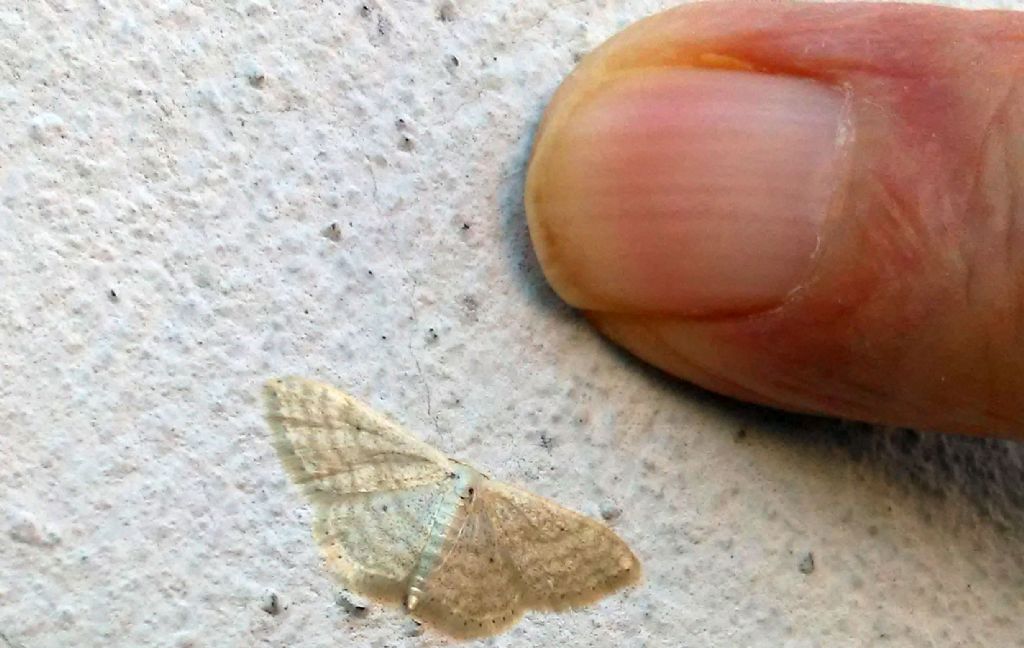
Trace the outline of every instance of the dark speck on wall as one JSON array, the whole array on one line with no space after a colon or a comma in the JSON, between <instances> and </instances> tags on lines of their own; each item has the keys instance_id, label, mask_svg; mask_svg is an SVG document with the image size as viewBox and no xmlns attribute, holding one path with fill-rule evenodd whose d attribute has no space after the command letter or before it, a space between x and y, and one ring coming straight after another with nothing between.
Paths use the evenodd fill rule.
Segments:
<instances>
[{"instance_id":1,"label":"dark speck on wall","mask_svg":"<svg viewBox=\"0 0 1024 648\"><path fill-rule=\"evenodd\" d=\"M260 606L263 611L272 616L277 616L281 611L281 607L279 599L276 593L270 591L264 598Z\"/></svg>"},{"instance_id":2,"label":"dark speck on wall","mask_svg":"<svg viewBox=\"0 0 1024 648\"><path fill-rule=\"evenodd\" d=\"M554 439L546 432L540 432L540 444L542 448L549 451L553 448L554 444Z\"/></svg>"},{"instance_id":3,"label":"dark speck on wall","mask_svg":"<svg viewBox=\"0 0 1024 648\"><path fill-rule=\"evenodd\" d=\"M366 606L357 604L348 599L345 595L339 593L335 599L335 603L351 616L357 618L362 618L366 616L368 612L368 608Z\"/></svg>"},{"instance_id":4,"label":"dark speck on wall","mask_svg":"<svg viewBox=\"0 0 1024 648\"><path fill-rule=\"evenodd\" d=\"M798 568L801 573L808 575L814 572L815 568L815 562L813 552L808 552L802 559L799 564Z\"/></svg>"},{"instance_id":5,"label":"dark speck on wall","mask_svg":"<svg viewBox=\"0 0 1024 648\"><path fill-rule=\"evenodd\" d=\"M252 72L247 75L247 79L250 86L256 88L260 88L264 86L266 81L266 75L260 72Z\"/></svg>"},{"instance_id":6,"label":"dark speck on wall","mask_svg":"<svg viewBox=\"0 0 1024 648\"><path fill-rule=\"evenodd\" d=\"M599 508L601 516L605 521L612 521L620 517L622 513L622 509L611 502L605 501L607 502L602 502Z\"/></svg>"},{"instance_id":7,"label":"dark speck on wall","mask_svg":"<svg viewBox=\"0 0 1024 648\"><path fill-rule=\"evenodd\" d=\"M340 242L341 238L341 229L337 222L333 222L322 231L323 236L334 242Z\"/></svg>"},{"instance_id":8,"label":"dark speck on wall","mask_svg":"<svg viewBox=\"0 0 1024 648\"><path fill-rule=\"evenodd\" d=\"M442 22L449 23L454 22L457 17L456 7L455 7L454 3L449 0L445 0L438 5L436 16L438 20Z\"/></svg>"}]
</instances>

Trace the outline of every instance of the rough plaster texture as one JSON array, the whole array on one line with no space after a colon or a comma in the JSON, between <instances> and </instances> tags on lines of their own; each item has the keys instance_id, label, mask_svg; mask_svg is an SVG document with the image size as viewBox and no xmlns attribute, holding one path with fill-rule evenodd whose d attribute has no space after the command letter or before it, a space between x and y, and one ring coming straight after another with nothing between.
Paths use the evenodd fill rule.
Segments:
<instances>
[{"instance_id":1,"label":"rough plaster texture","mask_svg":"<svg viewBox=\"0 0 1024 648\"><path fill-rule=\"evenodd\" d=\"M392 610L354 608L322 569L309 535L309 510L276 461L260 412L257 387L269 376L291 372L331 381L366 399L453 455L592 515L622 509L612 523L645 563L646 582L637 589L567 616L531 615L512 631L489 642L495 646L1012 646L1024 642L1024 450L1013 444L870 429L743 406L664 379L606 344L547 289L529 249L520 199L525 155L542 106L578 56L635 19L667 5L653 0L572 2L476 0L230 1L6 0L0 14L0 647L444 646Z\"/></svg>"}]
</instances>

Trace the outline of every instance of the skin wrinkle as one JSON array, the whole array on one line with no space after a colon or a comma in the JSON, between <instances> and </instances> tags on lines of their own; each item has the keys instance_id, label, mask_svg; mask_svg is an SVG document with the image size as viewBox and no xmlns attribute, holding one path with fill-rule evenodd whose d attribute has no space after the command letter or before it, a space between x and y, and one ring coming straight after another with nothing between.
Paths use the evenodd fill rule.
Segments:
<instances>
[{"instance_id":1,"label":"skin wrinkle","mask_svg":"<svg viewBox=\"0 0 1024 648\"><path fill-rule=\"evenodd\" d=\"M776 372L770 372L762 376L755 376L754 382L762 382L773 387L775 392L774 399L788 402L803 403L806 411L820 412L822 399L828 402L834 410L844 412L849 416L865 419L872 419L874 410L881 404L893 401L893 391L872 386L872 380L861 378L843 368L830 375L825 374L828 380L823 383L821 374L814 371L808 373L800 370ZM801 365L794 365L798 370ZM924 414L923 409L918 415Z\"/></svg>"},{"instance_id":2,"label":"skin wrinkle","mask_svg":"<svg viewBox=\"0 0 1024 648\"><path fill-rule=\"evenodd\" d=\"M1012 133L1000 124L1007 114L1013 114L1007 110L1014 89L1015 81L1011 79L1007 84L1000 100L996 102L983 127L982 147L969 190L970 199L969 203L975 210L979 204L987 207L982 209L992 221L997 222L1005 234L1004 270L1011 270L1010 248L1013 214L1001 200L1005 198L1011 200L1014 193L1013 183L1009 180L1012 176L1007 173L1010 162L1003 138L1012 137ZM978 299L976 293L982 292L976 284L980 275L984 281L985 276L975 272L979 264L975 258L978 252L976 248L964 254L967 275L965 279L965 292L968 308L984 302ZM1005 173L996 175L995 169ZM991 263L991 259L979 263Z\"/></svg>"},{"instance_id":3,"label":"skin wrinkle","mask_svg":"<svg viewBox=\"0 0 1024 648\"><path fill-rule=\"evenodd\" d=\"M752 391L739 384L720 376L703 366L677 352L673 345L668 342L657 328L652 325L659 321L671 321L676 318L669 316L660 318L628 316L613 316L610 320L603 317L609 314L592 311L585 314L600 332L614 341L619 338L616 326L617 322L626 322L634 331L641 330L646 338L655 341L660 353L672 357L673 362L660 365L664 369L670 365L677 374L687 375L691 378L701 377L703 385L716 384L715 390L746 400L768 406L784 409L794 409L760 393ZM811 410L795 410L804 413L811 413ZM639 337L634 334L633 339ZM641 350L638 355L643 355Z\"/></svg>"},{"instance_id":4,"label":"skin wrinkle","mask_svg":"<svg viewBox=\"0 0 1024 648\"><path fill-rule=\"evenodd\" d=\"M726 379L709 367L677 352L674 347L653 324L657 321L672 322L672 317L661 318L637 317L631 319L630 324L634 333L631 337L635 339L637 329L644 331L643 335L655 341L662 355L671 357L672 361L661 366L671 366L674 372L694 378L701 376L705 385L709 378L718 384L716 390L752 402L804 414L818 414L821 408L813 405L824 397L837 409L844 411L850 416L871 419L873 410L881 403L893 400L893 394L871 387L869 381L856 382L850 378L845 378L836 388L823 395L820 376L804 377L795 373L772 374L763 379L764 384L774 386L777 391L773 397L760 390L752 391L752 387ZM610 328L599 321L597 325L600 330L613 339L617 338L614 327ZM923 416L927 408L923 408L916 413ZM761 377L751 382L762 382ZM784 395L784 399L779 399L779 394Z\"/></svg>"},{"instance_id":5,"label":"skin wrinkle","mask_svg":"<svg viewBox=\"0 0 1024 648\"><path fill-rule=\"evenodd\" d=\"M1006 407L1002 402L1006 388L1007 372L1004 344L1011 347L1021 341L1022 301L1024 297L1020 276L1022 269L1015 258L1018 246L1024 242L1015 237L1023 217L1019 209L1019 189L1013 179L1021 177L1012 170L1015 160L1005 143L1016 141L1013 120L1015 103L1012 99L1020 94L1021 83L1018 78L1010 78L985 122L983 140L970 204L988 215L993 227L976 229L983 240L973 242L971 258L967 262L965 297L967 310L992 323L993 335L983 336L981 371L989 404L985 412L998 411ZM995 239L992 245L987 244L990 237Z\"/></svg>"},{"instance_id":6,"label":"skin wrinkle","mask_svg":"<svg viewBox=\"0 0 1024 648\"><path fill-rule=\"evenodd\" d=\"M1011 301L1010 321L1013 325L1012 340L1024 347L1024 207L1021 200L1022 188L1010 182L1006 192L1000 194L1007 199L1005 210L1009 217L1005 234L1003 250L1009 272L1008 276L1011 282L1011 293L1017 295L1019 299ZM1002 157L1006 178L1017 178L1024 177L1024 148L1019 137L1007 137L1003 144L1005 149L1007 143L1016 144L1016 157L1006 152ZM1019 70L1020 76L1014 77L1002 105L1009 123L1015 114L1013 98L1024 98L1024 65ZM1019 116L1013 125L1019 130L1024 130L1024 119Z\"/></svg>"},{"instance_id":7,"label":"skin wrinkle","mask_svg":"<svg viewBox=\"0 0 1024 648\"><path fill-rule=\"evenodd\" d=\"M825 394L820 391L822 387L819 375L804 376L803 372L786 372L769 375L765 381L787 395L787 399L812 402L823 396L839 409L851 412L870 412L871 408L892 399L892 394L858 380L853 376L843 374L837 385L839 389L832 388Z\"/></svg>"},{"instance_id":8,"label":"skin wrinkle","mask_svg":"<svg viewBox=\"0 0 1024 648\"><path fill-rule=\"evenodd\" d=\"M916 258L915 251L924 249L922 245L913 242L923 238L923 232L914 226L913 218L908 217L912 210L905 205L905 200L901 199L899 191L893 188L885 179L873 174L866 181L873 189L872 195L879 208L874 210L873 216L884 222L884 226L867 228L864 234L871 238L871 245L883 252L872 257L870 261L886 263L884 267L879 267L879 273L898 277L903 273L906 266ZM900 261L898 265L893 261Z\"/></svg>"}]
</instances>

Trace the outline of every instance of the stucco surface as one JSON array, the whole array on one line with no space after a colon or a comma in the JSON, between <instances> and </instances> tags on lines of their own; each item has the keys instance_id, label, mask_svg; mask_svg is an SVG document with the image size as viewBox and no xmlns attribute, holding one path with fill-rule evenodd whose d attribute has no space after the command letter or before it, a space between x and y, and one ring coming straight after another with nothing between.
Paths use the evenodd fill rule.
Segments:
<instances>
[{"instance_id":1,"label":"stucco surface","mask_svg":"<svg viewBox=\"0 0 1024 648\"><path fill-rule=\"evenodd\" d=\"M579 612L529 616L511 632L483 643L495 646L1011 646L1024 644L1024 451L1015 444L937 436L783 415L721 399L662 377L608 345L546 287L529 247L521 201L524 161L541 108L579 56L630 22L670 3L638 1L228 1L6 0L0 11L0 647L441 646L446 641L379 605L360 610L323 571L309 533L310 510L280 468L261 417L258 386L271 375L300 374L331 382L367 400L449 454L596 517L603 511L645 564L644 584Z\"/></svg>"}]
</instances>

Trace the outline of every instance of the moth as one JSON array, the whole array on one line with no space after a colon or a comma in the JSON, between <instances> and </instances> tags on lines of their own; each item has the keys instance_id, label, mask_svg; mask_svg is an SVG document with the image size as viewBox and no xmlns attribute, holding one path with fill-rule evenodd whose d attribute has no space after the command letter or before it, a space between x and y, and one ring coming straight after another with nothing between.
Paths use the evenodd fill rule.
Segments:
<instances>
[{"instance_id":1,"label":"moth","mask_svg":"<svg viewBox=\"0 0 1024 648\"><path fill-rule=\"evenodd\" d=\"M465 639L497 634L515 624L528 609L558 611L586 605L640 580L641 565L626 544L604 524L512 485L496 481L467 464L451 459L352 397L331 386L303 378L290 377L267 382L264 393L276 450L292 480L302 487L314 510L313 536L329 571L348 589L381 603L402 606L414 619L456 639Z\"/></svg>"}]
</instances>

